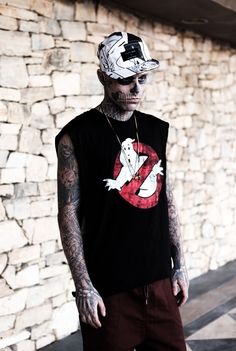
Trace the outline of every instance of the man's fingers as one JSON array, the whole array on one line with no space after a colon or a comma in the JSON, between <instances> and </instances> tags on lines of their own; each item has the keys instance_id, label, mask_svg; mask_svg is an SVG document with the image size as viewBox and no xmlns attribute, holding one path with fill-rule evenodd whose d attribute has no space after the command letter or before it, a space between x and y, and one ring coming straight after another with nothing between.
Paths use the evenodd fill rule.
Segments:
<instances>
[{"instance_id":1,"label":"man's fingers","mask_svg":"<svg viewBox=\"0 0 236 351\"><path fill-rule=\"evenodd\" d=\"M186 296L183 292L183 298L181 303L181 307L183 305L187 302L188 296L187 294Z\"/></svg>"},{"instance_id":2,"label":"man's fingers","mask_svg":"<svg viewBox=\"0 0 236 351\"><path fill-rule=\"evenodd\" d=\"M97 313L98 307L98 303L97 299L93 301L87 301L88 307L87 311L88 321L89 324L94 327L97 328L101 326L101 324L98 317L98 311Z\"/></svg>"},{"instance_id":3,"label":"man's fingers","mask_svg":"<svg viewBox=\"0 0 236 351\"><path fill-rule=\"evenodd\" d=\"M99 299L97 304L96 305L92 315L92 319L94 324L97 328L102 326L100 320L99 321L98 311L100 310L102 316L105 317L106 313L105 305L104 304L102 299Z\"/></svg>"},{"instance_id":4,"label":"man's fingers","mask_svg":"<svg viewBox=\"0 0 236 351\"><path fill-rule=\"evenodd\" d=\"M182 297L180 304L180 306L184 305L186 302L188 298L188 285L184 283L181 281L180 280L179 285L181 289Z\"/></svg>"},{"instance_id":5,"label":"man's fingers","mask_svg":"<svg viewBox=\"0 0 236 351\"><path fill-rule=\"evenodd\" d=\"M96 304L96 305L91 315L92 315L92 318L94 325L96 328L101 327L101 325L98 315L98 304Z\"/></svg>"},{"instance_id":6,"label":"man's fingers","mask_svg":"<svg viewBox=\"0 0 236 351\"><path fill-rule=\"evenodd\" d=\"M101 323L98 316L98 303L95 303L95 305L90 305L85 314L86 316L86 323L87 323L93 327L97 328L101 327Z\"/></svg>"},{"instance_id":7,"label":"man's fingers","mask_svg":"<svg viewBox=\"0 0 236 351\"><path fill-rule=\"evenodd\" d=\"M188 298L188 290L187 286L183 287L182 290L183 298L181 302L181 306L185 304Z\"/></svg>"},{"instance_id":8,"label":"man's fingers","mask_svg":"<svg viewBox=\"0 0 236 351\"><path fill-rule=\"evenodd\" d=\"M175 297L178 293L178 284L177 280L173 280L172 283L172 290Z\"/></svg>"},{"instance_id":9,"label":"man's fingers","mask_svg":"<svg viewBox=\"0 0 236 351\"><path fill-rule=\"evenodd\" d=\"M84 314L80 313L80 317L83 323L87 323L86 316Z\"/></svg>"},{"instance_id":10,"label":"man's fingers","mask_svg":"<svg viewBox=\"0 0 236 351\"><path fill-rule=\"evenodd\" d=\"M99 308L102 316L105 317L106 315L106 309L104 304L102 300L99 300L98 305Z\"/></svg>"},{"instance_id":11,"label":"man's fingers","mask_svg":"<svg viewBox=\"0 0 236 351\"><path fill-rule=\"evenodd\" d=\"M80 317L83 323L89 324L90 325L95 328L101 327L101 324L99 320L92 311L84 313L82 312L80 313Z\"/></svg>"},{"instance_id":12,"label":"man's fingers","mask_svg":"<svg viewBox=\"0 0 236 351\"><path fill-rule=\"evenodd\" d=\"M98 318L98 316L96 316L96 312L95 311L93 312L91 311L89 315L89 324L95 328L101 327L101 324Z\"/></svg>"}]
</instances>

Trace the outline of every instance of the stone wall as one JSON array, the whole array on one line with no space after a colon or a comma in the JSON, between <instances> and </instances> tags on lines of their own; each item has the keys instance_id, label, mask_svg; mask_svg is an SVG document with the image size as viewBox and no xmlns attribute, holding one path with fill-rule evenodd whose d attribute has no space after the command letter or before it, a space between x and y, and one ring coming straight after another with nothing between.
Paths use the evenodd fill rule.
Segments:
<instances>
[{"instance_id":1,"label":"stone wall","mask_svg":"<svg viewBox=\"0 0 236 351\"><path fill-rule=\"evenodd\" d=\"M236 189L236 123L236 50L189 32L180 32L173 27L160 24L105 5L99 5L97 12L91 2L79 2L43 0L0 0L0 134L0 196L0 254L0 350L33 351L64 336L77 329L78 318L71 292L73 285L60 242L56 216L57 212L56 195L56 156L54 148L54 137L63 125L78 114L99 103L102 97L102 88L96 77L97 62L96 55L96 45L109 33L116 30L127 30L145 37L153 56L161 59L161 69L153 74L142 109L170 122L172 127L170 131L168 154L170 172L180 213L187 263L191 278L236 258L236 209L235 205Z\"/></svg>"}]
</instances>

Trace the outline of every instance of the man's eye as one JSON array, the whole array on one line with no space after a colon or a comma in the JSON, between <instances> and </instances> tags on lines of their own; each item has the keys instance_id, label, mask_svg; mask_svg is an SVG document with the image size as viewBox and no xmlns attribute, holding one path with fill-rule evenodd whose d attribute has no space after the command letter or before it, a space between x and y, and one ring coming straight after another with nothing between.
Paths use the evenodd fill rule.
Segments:
<instances>
[{"instance_id":1,"label":"man's eye","mask_svg":"<svg viewBox=\"0 0 236 351\"><path fill-rule=\"evenodd\" d=\"M132 75L131 77L120 79L122 78L118 78L117 81L120 85L130 85L135 79ZM138 83L141 84L145 84L147 80L147 75L143 75L143 76L138 77Z\"/></svg>"},{"instance_id":2,"label":"man's eye","mask_svg":"<svg viewBox=\"0 0 236 351\"><path fill-rule=\"evenodd\" d=\"M139 85L140 84L145 84L147 80L147 76L145 75L138 78Z\"/></svg>"},{"instance_id":3,"label":"man's eye","mask_svg":"<svg viewBox=\"0 0 236 351\"><path fill-rule=\"evenodd\" d=\"M124 85L128 85L132 83L133 79L133 77L129 77L127 78L122 78L124 79L118 78L117 80L119 84Z\"/></svg>"}]
</instances>

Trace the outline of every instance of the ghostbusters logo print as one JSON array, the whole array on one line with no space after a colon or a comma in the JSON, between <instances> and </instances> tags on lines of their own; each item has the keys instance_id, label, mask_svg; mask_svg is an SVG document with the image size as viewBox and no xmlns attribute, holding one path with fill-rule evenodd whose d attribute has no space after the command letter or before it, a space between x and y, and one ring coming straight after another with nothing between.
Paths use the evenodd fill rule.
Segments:
<instances>
[{"instance_id":1,"label":"ghostbusters logo print","mask_svg":"<svg viewBox=\"0 0 236 351\"><path fill-rule=\"evenodd\" d=\"M131 204L136 207L146 209L155 206L158 202L160 193L162 186L163 167L161 165L161 160L153 149L149 146L139 142L139 155L138 152L138 145L132 138L128 138L121 144L122 149L117 156L114 167L113 176L114 179L102 179L106 182L105 186L109 191L114 189L118 190L120 195Z\"/></svg>"}]
</instances>

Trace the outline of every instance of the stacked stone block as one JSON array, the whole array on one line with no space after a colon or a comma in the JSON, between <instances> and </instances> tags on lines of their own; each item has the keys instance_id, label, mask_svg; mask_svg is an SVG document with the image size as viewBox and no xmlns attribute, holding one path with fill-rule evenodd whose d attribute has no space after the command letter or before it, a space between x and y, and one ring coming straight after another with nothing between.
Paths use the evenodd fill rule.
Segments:
<instances>
[{"instance_id":1,"label":"stacked stone block","mask_svg":"<svg viewBox=\"0 0 236 351\"><path fill-rule=\"evenodd\" d=\"M141 109L170 122L168 155L170 176L173 182L176 200L179 208L187 263L191 278L235 259L236 203L236 128L235 124L236 110L236 50L225 44L217 43L190 32L179 32L173 27L164 25L100 3L96 11L93 1L28 0L0 0L0 222L0 350L34 351L78 329L78 316L71 294L73 285L67 263L62 250L57 223L56 182L56 155L54 147L54 137L66 123L80 113L98 104L102 98L102 87L96 78L97 63L96 46L108 33L118 30L127 30L143 36L151 49L152 56L161 60L160 70L152 74Z\"/></svg>"}]
</instances>

